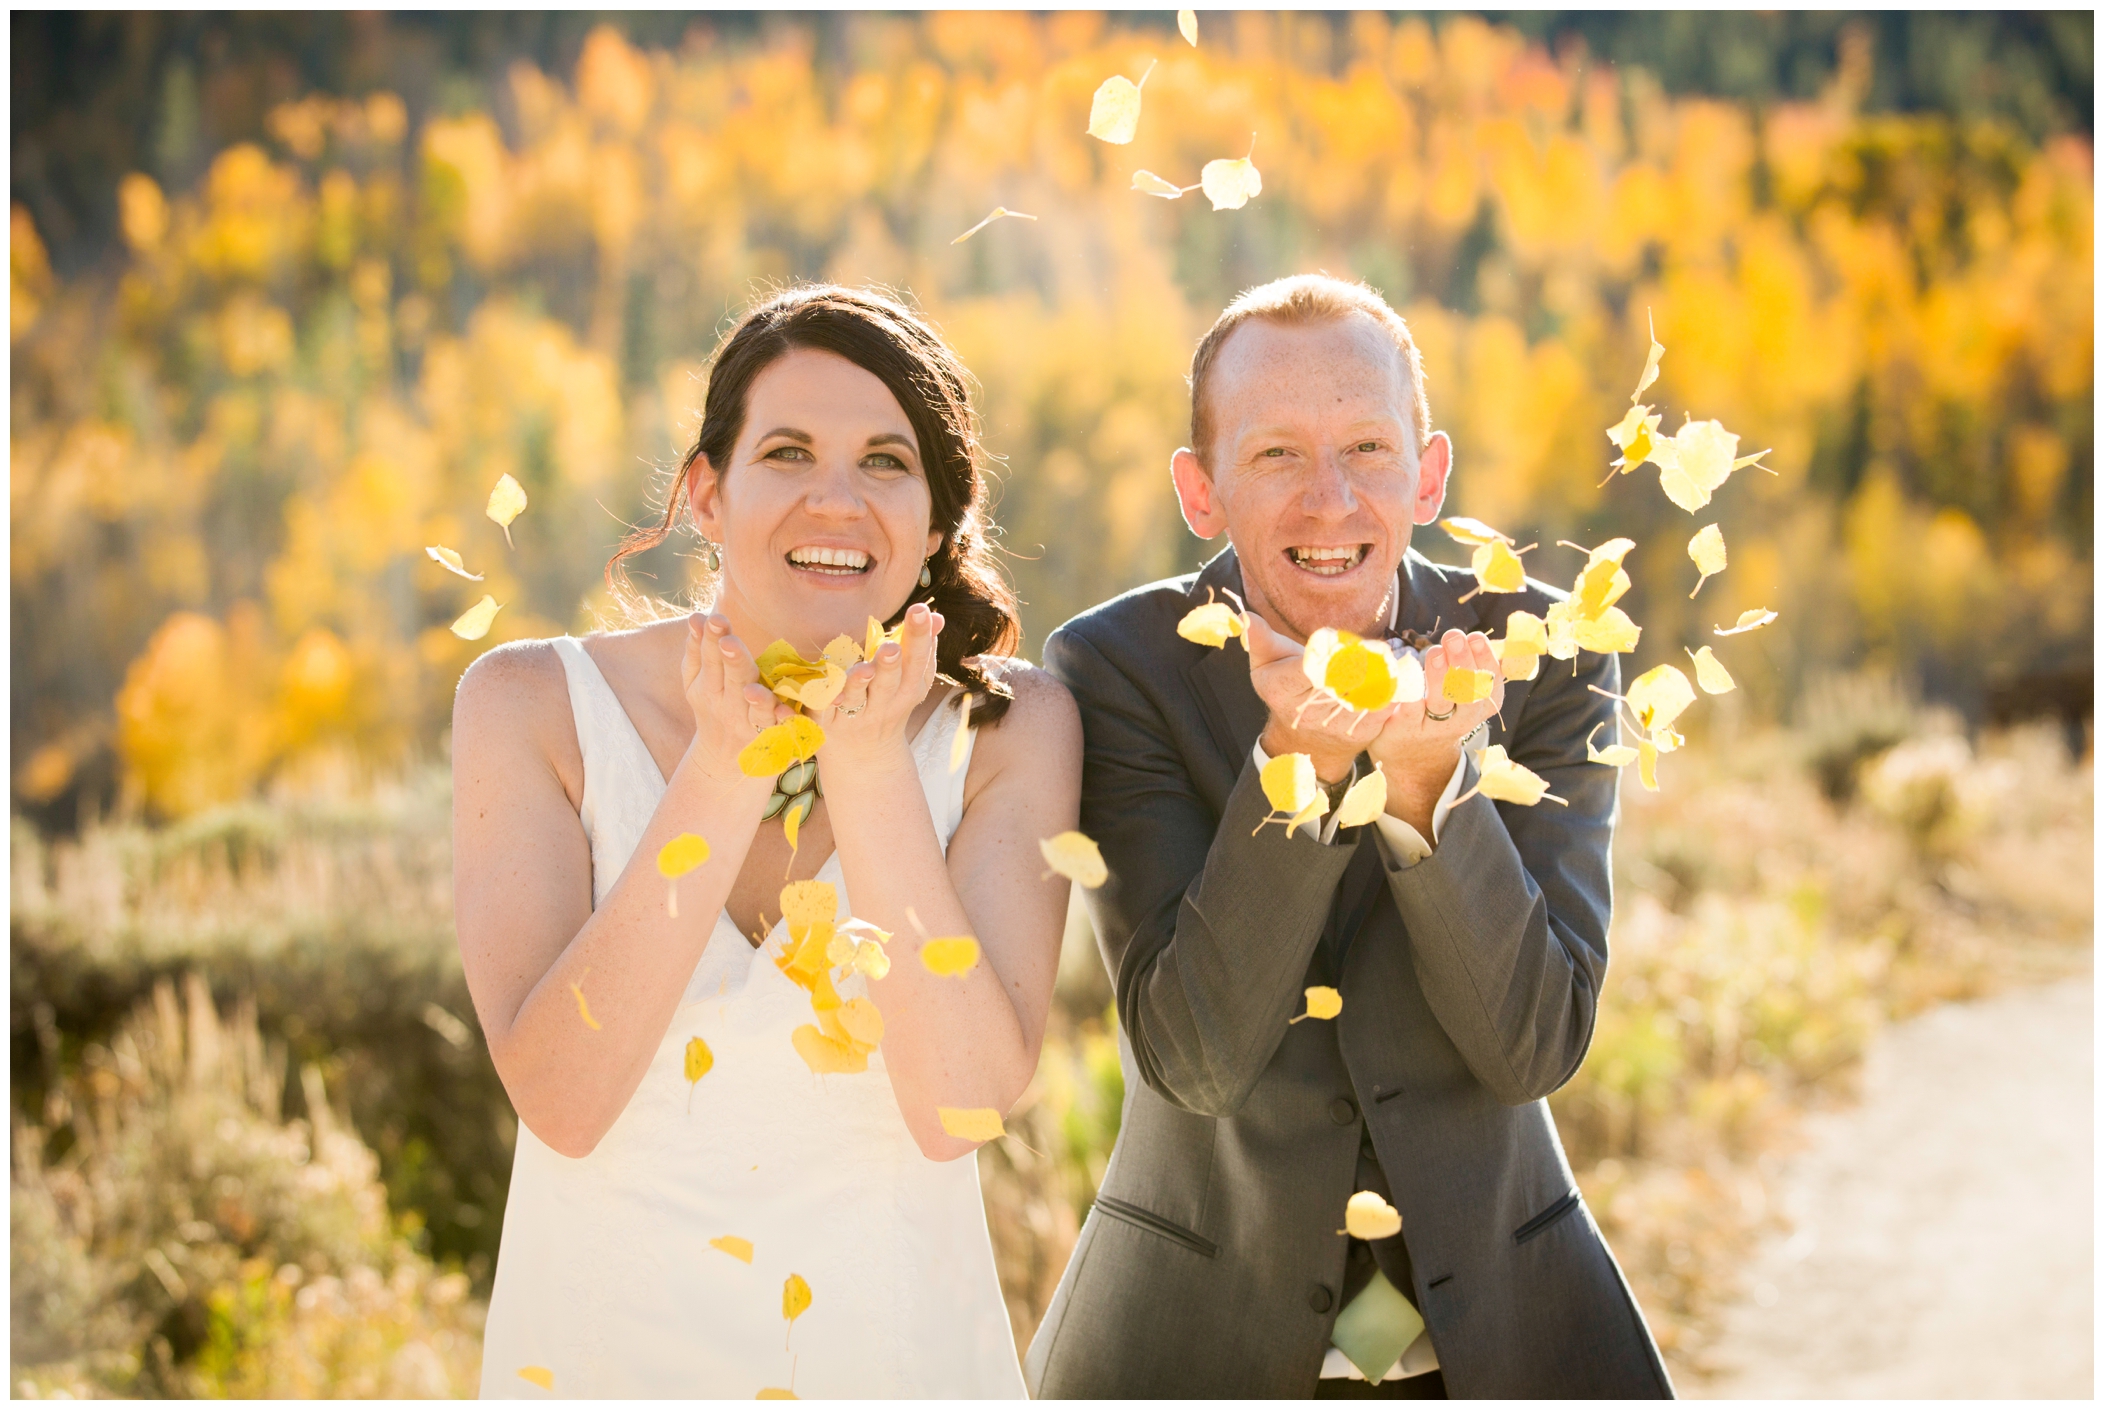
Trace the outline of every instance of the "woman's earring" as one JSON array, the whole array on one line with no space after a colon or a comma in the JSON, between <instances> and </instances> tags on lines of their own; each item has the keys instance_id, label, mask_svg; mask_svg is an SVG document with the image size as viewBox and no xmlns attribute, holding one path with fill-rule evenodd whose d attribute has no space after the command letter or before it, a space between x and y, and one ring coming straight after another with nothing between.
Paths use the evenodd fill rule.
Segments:
<instances>
[{"instance_id":1,"label":"woman's earring","mask_svg":"<svg viewBox=\"0 0 2104 1410\"><path fill-rule=\"evenodd\" d=\"M924 560L923 568L919 577L919 586L924 589L932 587L932 577L929 564L932 560Z\"/></svg>"},{"instance_id":2,"label":"woman's earring","mask_svg":"<svg viewBox=\"0 0 2104 1410\"><path fill-rule=\"evenodd\" d=\"M722 560L720 547L712 541L705 541L705 550L704 561L709 572L716 573L722 570Z\"/></svg>"}]
</instances>

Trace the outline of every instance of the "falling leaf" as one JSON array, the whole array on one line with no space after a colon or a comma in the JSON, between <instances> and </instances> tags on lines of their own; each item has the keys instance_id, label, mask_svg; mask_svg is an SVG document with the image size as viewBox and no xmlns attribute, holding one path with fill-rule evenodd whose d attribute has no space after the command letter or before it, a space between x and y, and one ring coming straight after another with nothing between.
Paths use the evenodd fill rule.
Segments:
<instances>
[{"instance_id":1,"label":"falling leaf","mask_svg":"<svg viewBox=\"0 0 2104 1410\"><path fill-rule=\"evenodd\" d=\"M493 597L486 594L453 622L450 629L454 635L464 640L475 641L486 635L500 606Z\"/></svg>"},{"instance_id":2,"label":"falling leaf","mask_svg":"<svg viewBox=\"0 0 2104 1410\"><path fill-rule=\"evenodd\" d=\"M1656 769L1659 752L1656 745L1647 739L1639 741L1638 749L1640 782L1647 791L1658 792Z\"/></svg>"},{"instance_id":3,"label":"falling leaf","mask_svg":"<svg viewBox=\"0 0 2104 1410\"><path fill-rule=\"evenodd\" d=\"M1698 531L1688 543L1688 553L1701 575L1695 588L1689 595L1692 600L1708 577L1723 571L1727 564L1727 548L1720 527L1714 523Z\"/></svg>"},{"instance_id":4,"label":"falling leaf","mask_svg":"<svg viewBox=\"0 0 2104 1410\"><path fill-rule=\"evenodd\" d=\"M686 1046L684 1054L684 1071L686 1079L690 1084L690 1096L688 1109L690 1114L694 1086L711 1070L714 1064L713 1053L704 1040L697 1036L690 1039ZM750 1262L750 1246L747 1245L746 1261Z\"/></svg>"},{"instance_id":5,"label":"falling leaf","mask_svg":"<svg viewBox=\"0 0 2104 1410\"><path fill-rule=\"evenodd\" d=\"M516 479L507 472L500 475L487 500L486 516L505 530L508 545L515 548L509 527L528 504L526 493Z\"/></svg>"},{"instance_id":6,"label":"falling leaf","mask_svg":"<svg viewBox=\"0 0 2104 1410\"><path fill-rule=\"evenodd\" d=\"M1629 590L1631 581L1621 562L1635 546L1634 540L1615 537L1588 551L1588 561L1574 582L1570 600L1579 616L1598 616Z\"/></svg>"},{"instance_id":7,"label":"falling leaf","mask_svg":"<svg viewBox=\"0 0 2104 1410\"><path fill-rule=\"evenodd\" d=\"M1648 733L1669 727L1697 698L1693 687L1682 672L1670 664L1663 664L1641 674L1629 687L1624 698L1642 729Z\"/></svg>"},{"instance_id":8,"label":"falling leaf","mask_svg":"<svg viewBox=\"0 0 2104 1410\"><path fill-rule=\"evenodd\" d=\"M718 1250L749 1265L753 1262L754 1246L750 1240L736 1236L724 1235L709 1240L709 1246Z\"/></svg>"},{"instance_id":9,"label":"falling leaf","mask_svg":"<svg viewBox=\"0 0 2104 1410\"><path fill-rule=\"evenodd\" d=\"M1771 610L1760 608L1754 608L1743 611L1732 628L1713 627L1713 634L1722 637L1732 636L1758 629L1776 621L1779 614Z\"/></svg>"},{"instance_id":10,"label":"falling leaf","mask_svg":"<svg viewBox=\"0 0 2104 1410\"><path fill-rule=\"evenodd\" d=\"M1200 186L1212 203L1213 210L1239 209L1262 191L1261 175L1250 159L1246 157L1242 159L1217 159L1206 163L1202 169Z\"/></svg>"},{"instance_id":11,"label":"falling leaf","mask_svg":"<svg viewBox=\"0 0 2104 1410\"><path fill-rule=\"evenodd\" d=\"M1247 618L1222 602L1210 602L1194 608L1179 621L1177 631L1179 636L1202 646L1222 647L1229 638L1246 638Z\"/></svg>"},{"instance_id":12,"label":"falling leaf","mask_svg":"<svg viewBox=\"0 0 2104 1410\"><path fill-rule=\"evenodd\" d=\"M1471 570L1478 582L1477 591L1505 593L1522 591L1525 586L1525 567L1518 555L1507 543L1495 541L1478 546L1472 555Z\"/></svg>"},{"instance_id":13,"label":"falling leaf","mask_svg":"<svg viewBox=\"0 0 2104 1410\"><path fill-rule=\"evenodd\" d=\"M1706 694L1720 695L1736 689L1736 682L1709 646L1706 645L1690 653L1696 672L1697 683Z\"/></svg>"},{"instance_id":14,"label":"falling leaf","mask_svg":"<svg viewBox=\"0 0 2104 1410\"><path fill-rule=\"evenodd\" d=\"M837 1011L836 1021L852 1043L862 1049L872 1049L881 1044L884 1032L884 1023L878 1006L867 997L857 997L844 1002Z\"/></svg>"},{"instance_id":15,"label":"falling leaf","mask_svg":"<svg viewBox=\"0 0 2104 1410\"><path fill-rule=\"evenodd\" d=\"M1078 831L1066 831L1040 841L1041 854L1052 871L1090 889L1102 886L1108 877L1107 867L1095 842Z\"/></svg>"},{"instance_id":16,"label":"falling leaf","mask_svg":"<svg viewBox=\"0 0 2104 1410\"><path fill-rule=\"evenodd\" d=\"M1017 218L1036 221L1038 216L996 206L986 217L972 227L953 239L953 245L962 243L995 221L1004 218Z\"/></svg>"},{"instance_id":17,"label":"falling leaf","mask_svg":"<svg viewBox=\"0 0 2104 1410\"><path fill-rule=\"evenodd\" d=\"M1304 990L1305 1012L1289 1021L1289 1026L1305 1019L1329 1020L1335 1018L1342 1010L1341 996L1336 989L1326 986L1311 986Z\"/></svg>"},{"instance_id":18,"label":"falling leaf","mask_svg":"<svg viewBox=\"0 0 2104 1410\"><path fill-rule=\"evenodd\" d=\"M1401 1216L1382 1196L1370 1190L1356 1192L1348 1201L1345 1232L1352 1237L1367 1241L1375 1241L1394 1236L1401 1230Z\"/></svg>"},{"instance_id":19,"label":"falling leaf","mask_svg":"<svg viewBox=\"0 0 2104 1410\"><path fill-rule=\"evenodd\" d=\"M831 884L814 880L791 882L783 887L778 898L783 920L794 937L814 925L832 923L838 915L839 904L837 891Z\"/></svg>"},{"instance_id":20,"label":"falling leaf","mask_svg":"<svg viewBox=\"0 0 2104 1410\"><path fill-rule=\"evenodd\" d=\"M1619 607L1609 607L1595 618L1581 618L1572 625L1572 640L1581 649L1603 654L1634 651L1642 631Z\"/></svg>"},{"instance_id":21,"label":"falling leaf","mask_svg":"<svg viewBox=\"0 0 2104 1410\"><path fill-rule=\"evenodd\" d=\"M737 761L742 772L749 777L776 777L793 762L812 757L825 740L824 731L806 716L796 715L781 723L768 727L740 751Z\"/></svg>"},{"instance_id":22,"label":"falling leaf","mask_svg":"<svg viewBox=\"0 0 2104 1410\"><path fill-rule=\"evenodd\" d=\"M1310 756L1303 753L1290 753L1271 758L1260 771L1260 785L1275 814L1284 814L1293 819L1289 829L1307 816L1318 816L1327 807L1327 796L1318 779Z\"/></svg>"},{"instance_id":23,"label":"falling leaf","mask_svg":"<svg viewBox=\"0 0 2104 1410\"><path fill-rule=\"evenodd\" d=\"M1361 826L1371 822L1384 811L1387 797L1387 780L1380 765L1376 764L1372 772L1354 783L1347 791L1337 809L1337 824L1340 828Z\"/></svg>"},{"instance_id":24,"label":"falling leaf","mask_svg":"<svg viewBox=\"0 0 2104 1410\"><path fill-rule=\"evenodd\" d=\"M782 1314L793 1330L793 1322L812 1305L812 1292L803 1276L793 1273L785 1280L782 1296ZM788 1341L785 1336L785 1350Z\"/></svg>"},{"instance_id":25,"label":"falling leaf","mask_svg":"<svg viewBox=\"0 0 2104 1410\"><path fill-rule=\"evenodd\" d=\"M1524 766L1510 759L1502 745L1489 745L1475 752L1479 769L1479 783L1457 802L1479 793L1494 800L1533 806L1544 798L1560 803L1566 801L1548 792L1548 782Z\"/></svg>"},{"instance_id":26,"label":"falling leaf","mask_svg":"<svg viewBox=\"0 0 2104 1410\"><path fill-rule=\"evenodd\" d=\"M1656 434L1663 416L1651 412L1649 406L1633 405L1620 422L1606 431L1607 437L1623 454L1611 465L1625 475L1651 458L1657 445Z\"/></svg>"},{"instance_id":27,"label":"falling leaf","mask_svg":"<svg viewBox=\"0 0 2104 1410\"><path fill-rule=\"evenodd\" d=\"M457 551L445 546L427 546L426 550L427 556L454 574L471 581L484 581L484 575L468 573L465 568L463 559Z\"/></svg>"},{"instance_id":28,"label":"falling leaf","mask_svg":"<svg viewBox=\"0 0 2104 1410\"><path fill-rule=\"evenodd\" d=\"M1405 696L1404 690L1409 681L1408 672L1383 642L1361 638L1349 632L1322 627L1310 635L1302 656L1302 671L1310 683L1358 712L1380 709ZM1416 666L1414 658L1403 658Z\"/></svg>"},{"instance_id":29,"label":"falling leaf","mask_svg":"<svg viewBox=\"0 0 2104 1410\"><path fill-rule=\"evenodd\" d=\"M945 1132L953 1137L975 1142L985 1142L1000 1138L1006 1133L1001 1114L992 1108L963 1109L938 1106L938 1117Z\"/></svg>"},{"instance_id":30,"label":"falling leaf","mask_svg":"<svg viewBox=\"0 0 2104 1410\"><path fill-rule=\"evenodd\" d=\"M980 946L975 938L968 936L932 938L921 947L920 955L923 965L930 973L943 977L961 976L977 966L980 958Z\"/></svg>"},{"instance_id":31,"label":"falling leaf","mask_svg":"<svg viewBox=\"0 0 2104 1410\"><path fill-rule=\"evenodd\" d=\"M601 1030L601 1024L593 1018L580 985L589 974L589 966L580 975L578 980L569 985L575 997L582 1020L591 1029L595 1031Z\"/></svg>"},{"instance_id":32,"label":"falling leaf","mask_svg":"<svg viewBox=\"0 0 2104 1410\"><path fill-rule=\"evenodd\" d=\"M824 659L835 663L844 669L852 667L863 659L857 644L852 638L843 633L838 635L825 646L821 653Z\"/></svg>"},{"instance_id":33,"label":"falling leaf","mask_svg":"<svg viewBox=\"0 0 2104 1410\"><path fill-rule=\"evenodd\" d=\"M1141 112L1142 96L1141 91L1156 65L1150 64L1148 71L1137 84L1119 75L1106 79L1094 93L1087 131L1089 135L1112 144L1129 144L1134 138Z\"/></svg>"},{"instance_id":34,"label":"falling leaf","mask_svg":"<svg viewBox=\"0 0 2104 1410\"><path fill-rule=\"evenodd\" d=\"M886 642L901 643L905 622L887 631L874 617L869 617L863 649L863 660L874 661L881 646Z\"/></svg>"},{"instance_id":35,"label":"falling leaf","mask_svg":"<svg viewBox=\"0 0 2104 1410\"><path fill-rule=\"evenodd\" d=\"M1179 186L1145 169L1140 169L1134 173L1131 190L1166 199L1176 199L1192 190L1199 189L1198 185L1188 186Z\"/></svg>"},{"instance_id":36,"label":"falling leaf","mask_svg":"<svg viewBox=\"0 0 2104 1410\"><path fill-rule=\"evenodd\" d=\"M800 1398L791 1390L783 1388L769 1387L758 1392L755 1398L761 1400L799 1400Z\"/></svg>"},{"instance_id":37,"label":"falling leaf","mask_svg":"<svg viewBox=\"0 0 2104 1410\"><path fill-rule=\"evenodd\" d=\"M539 1366L526 1366L520 1368L517 1373L518 1377L526 1380L546 1390L552 1391L554 1382L554 1374L550 1368Z\"/></svg>"},{"instance_id":38,"label":"falling leaf","mask_svg":"<svg viewBox=\"0 0 2104 1410\"><path fill-rule=\"evenodd\" d=\"M1480 520L1464 516L1453 516L1440 521L1439 527L1456 541L1471 547L1480 547L1499 543L1510 545L1515 541Z\"/></svg>"},{"instance_id":39,"label":"falling leaf","mask_svg":"<svg viewBox=\"0 0 2104 1410\"><path fill-rule=\"evenodd\" d=\"M952 773L964 767L972 742L969 722L974 696L968 692L962 698L957 726L951 742L949 768Z\"/></svg>"},{"instance_id":40,"label":"falling leaf","mask_svg":"<svg viewBox=\"0 0 2104 1410\"><path fill-rule=\"evenodd\" d=\"M1177 23L1180 34L1191 46L1196 47L1198 43L1198 21L1194 10L1182 9L1177 12Z\"/></svg>"},{"instance_id":41,"label":"falling leaf","mask_svg":"<svg viewBox=\"0 0 2104 1410\"><path fill-rule=\"evenodd\" d=\"M1545 622L1542 618L1523 610L1517 610L1508 615L1505 636L1490 643L1508 681L1525 681L1535 679L1539 670L1539 658L1549 650L1549 638Z\"/></svg>"},{"instance_id":42,"label":"falling leaf","mask_svg":"<svg viewBox=\"0 0 2104 1410\"><path fill-rule=\"evenodd\" d=\"M1645 367L1631 399L1634 404L1642 395L1656 380L1659 374L1661 360L1665 350L1655 337L1655 325L1647 311L1647 327L1650 339L1649 348Z\"/></svg>"},{"instance_id":43,"label":"falling leaf","mask_svg":"<svg viewBox=\"0 0 2104 1410\"><path fill-rule=\"evenodd\" d=\"M709 843L697 834L683 832L666 843L657 853L656 864L660 874L674 884L668 891L668 913L677 917L676 884L677 879L707 862L710 855Z\"/></svg>"},{"instance_id":44,"label":"falling leaf","mask_svg":"<svg viewBox=\"0 0 2104 1410\"><path fill-rule=\"evenodd\" d=\"M855 1045L843 1039L830 1036L812 1024L803 1024L791 1033L792 1045L814 1075L856 1074L867 1072L867 1054L855 1051Z\"/></svg>"},{"instance_id":45,"label":"falling leaf","mask_svg":"<svg viewBox=\"0 0 2104 1410\"><path fill-rule=\"evenodd\" d=\"M1456 667L1445 670L1442 683L1442 698L1457 705L1470 704L1490 698L1495 686L1495 676L1493 672L1467 668Z\"/></svg>"},{"instance_id":46,"label":"falling leaf","mask_svg":"<svg viewBox=\"0 0 2104 1410\"><path fill-rule=\"evenodd\" d=\"M1692 514L1704 506L1735 470L1757 463L1766 450L1744 457L1735 457L1739 438L1716 420L1687 421L1668 443L1661 443L1651 457L1661 468L1661 487L1674 503Z\"/></svg>"},{"instance_id":47,"label":"falling leaf","mask_svg":"<svg viewBox=\"0 0 2104 1410\"><path fill-rule=\"evenodd\" d=\"M1618 744L1612 744L1603 749L1594 748L1593 737L1608 723L1602 720L1587 737L1586 745L1588 762L1603 764L1618 769L1638 760L1639 751L1634 747Z\"/></svg>"}]
</instances>

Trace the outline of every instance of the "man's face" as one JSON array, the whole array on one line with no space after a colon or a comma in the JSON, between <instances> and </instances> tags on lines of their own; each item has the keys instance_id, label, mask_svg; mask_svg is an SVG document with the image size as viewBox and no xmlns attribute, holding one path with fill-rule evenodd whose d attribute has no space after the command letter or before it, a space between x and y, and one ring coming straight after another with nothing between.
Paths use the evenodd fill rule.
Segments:
<instances>
[{"instance_id":1,"label":"man's face","mask_svg":"<svg viewBox=\"0 0 2104 1410\"><path fill-rule=\"evenodd\" d=\"M1324 625L1372 635L1384 631L1413 524L1433 522L1442 500L1450 451L1442 433L1420 457L1411 420L1412 399L1395 345L1372 318L1358 312L1339 320L1294 327L1253 319L1238 326L1221 346L1206 386L1212 437L1210 473L1189 450L1179 451L1171 467L1186 520L1203 539L1226 530L1239 556L1247 606L1299 641Z\"/></svg>"}]
</instances>

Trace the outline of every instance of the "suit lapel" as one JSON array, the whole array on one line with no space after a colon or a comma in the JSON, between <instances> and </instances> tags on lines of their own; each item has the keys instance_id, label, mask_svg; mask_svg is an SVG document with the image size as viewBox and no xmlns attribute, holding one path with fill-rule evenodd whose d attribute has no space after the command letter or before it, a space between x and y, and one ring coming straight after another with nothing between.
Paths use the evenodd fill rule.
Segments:
<instances>
[{"instance_id":1,"label":"suit lapel","mask_svg":"<svg viewBox=\"0 0 2104 1410\"><path fill-rule=\"evenodd\" d=\"M1240 773L1241 761L1248 758L1266 723L1267 711L1251 684L1249 658L1245 647L1234 645L1205 650L1184 674L1215 743L1233 775ZM1193 585L1193 605L1203 604L1209 587L1217 598L1223 590L1239 592L1241 574L1231 547L1209 561Z\"/></svg>"}]
</instances>

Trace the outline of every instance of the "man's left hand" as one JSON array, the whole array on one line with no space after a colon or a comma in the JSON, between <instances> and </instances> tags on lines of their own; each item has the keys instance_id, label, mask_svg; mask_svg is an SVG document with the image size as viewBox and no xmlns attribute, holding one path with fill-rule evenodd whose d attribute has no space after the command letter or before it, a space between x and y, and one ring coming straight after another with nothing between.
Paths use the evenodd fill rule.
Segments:
<instances>
[{"instance_id":1,"label":"man's left hand","mask_svg":"<svg viewBox=\"0 0 2104 1410\"><path fill-rule=\"evenodd\" d=\"M1461 744L1482 722L1502 709L1505 684L1501 669L1485 633L1450 630L1425 653L1425 698L1421 703L1401 705L1367 749L1388 779L1386 812L1416 829L1428 842L1432 840L1432 815L1459 758ZM1494 683L1489 697L1463 706L1445 699L1443 688L1448 666L1490 672Z\"/></svg>"}]
</instances>

